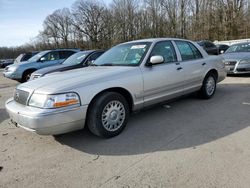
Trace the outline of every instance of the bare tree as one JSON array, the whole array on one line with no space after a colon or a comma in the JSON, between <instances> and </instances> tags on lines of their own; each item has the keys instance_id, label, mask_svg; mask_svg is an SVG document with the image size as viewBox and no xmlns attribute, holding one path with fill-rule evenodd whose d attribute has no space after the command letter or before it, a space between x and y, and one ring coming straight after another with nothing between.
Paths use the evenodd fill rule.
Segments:
<instances>
[{"instance_id":1,"label":"bare tree","mask_svg":"<svg viewBox=\"0 0 250 188\"><path fill-rule=\"evenodd\" d=\"M90 41L91 43L90 47L94 48L99 47L99 43L102 39L102 32L104 31L105 27L105 23L102 16L105 12L105 7L96 1L84 0L78 0L73 6L74 26L78 31L84 34L85 39Z\"/></svg>"},{"instance_id":2,"label":"bare tree","mask_svg":"<svg viewBox=\"0 0 250 188\"><path fill-rule=\"evenodd\" d=\"M69 41L70 35L72 32L72 25L73 21L71 13L69 9L67 8L63 8L65 9L60 9L53 12L51 15L47 16L43 23L44 27L43 35L45 35L49 38L53 38L53 39L56 44L56 46L59 46L62 40L63 46L68 47L69 45Z\"/></svg>"},{"instance_id":3,"label":"bare tree","mask_svg":"<svg viewBox=\"0 0 250 188\"><path fill-rule=\"evenodd\" d=\"M35 40L22 47L22 50L42 50L50 48L65 47L76 47L84 49L91 48L108 48L115 44L126 41L137 39L155 37L180 37L195 40L207 39L212 40L220 40L250 38L250 0L113 0L108 7L103 3L103 0L77 0L73 5L72 10L66 8L57 10L45 18L43 25L43 29ZM21 51L19 48L0 48L0 58L5 54L15 54Z\"/></svg>"}]
</instances>

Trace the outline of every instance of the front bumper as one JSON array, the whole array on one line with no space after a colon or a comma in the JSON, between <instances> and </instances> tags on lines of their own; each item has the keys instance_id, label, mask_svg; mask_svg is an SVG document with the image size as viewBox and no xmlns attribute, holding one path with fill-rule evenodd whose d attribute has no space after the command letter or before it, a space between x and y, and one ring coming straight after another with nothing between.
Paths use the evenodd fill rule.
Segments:
<instances>
[{"instance_id":1,"label":"front bumper","mask_svg":"<svg viewBox=\"0 0 250 188\"><path fill-rule=\"evenodd\" d=\"M8 78L11 79L15 80L19 80L22 78L19 78L17 73L8 71L4 71L3 74L3 76Z\"/></svg>"},{"instance_id":2,"label":"front bumper","mask_svg":"<svg viewBox=\"0 0 250 188\"><path fill-rule=\"evenodd\" d=\"M10 99L5 103L6 108L11 120L14 124L27 130L32 132L36 132L37 134L46 135L54 135L61 134L77 130L84 128L85 121L87 109L87 106L83 106L66 109L67 108L61 109L41 109L23 105L16 102L12 99Z\"/></svg>"},{"instance_id":3,"label":"front bumper","mask_svg":"<svg viewBox=\"0 0 250 188\"><path fill-rule=\"evenodd\" d=\"M250 64L240 64L239 62L234 65L226 65L225 67L228 75L229 74L246 74L250 73Z\"/></svg>"}]
</instances>

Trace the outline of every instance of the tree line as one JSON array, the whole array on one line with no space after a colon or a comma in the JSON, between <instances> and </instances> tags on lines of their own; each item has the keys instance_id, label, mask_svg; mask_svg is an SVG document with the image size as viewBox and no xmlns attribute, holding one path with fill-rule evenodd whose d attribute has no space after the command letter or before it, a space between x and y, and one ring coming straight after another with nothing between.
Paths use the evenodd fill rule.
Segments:
<instances>
[{"instance_id":1,"label":"tree line","mask_svg":"<svg viewBox=\"0 0 250 188\"><path fill-rule=\"evenodd\" d=\"M65 8L57 10L46 17L43 23L43 29L34 41L17 49L30 50L40 50L56 48L69 48L94 49L99 48L106 49L116 44L130 40L155 37L173 37L186 38L192 40L200 40L204 39L213 41L216 40L229 40L245 38L250 38L250 0L114 0L108 5L101 0L78 0L73 3L72 8ZM15 52L15 47L9 51ZM2 49L0 49L0 58L1 56Z\"/></svg>"}]
</instances>

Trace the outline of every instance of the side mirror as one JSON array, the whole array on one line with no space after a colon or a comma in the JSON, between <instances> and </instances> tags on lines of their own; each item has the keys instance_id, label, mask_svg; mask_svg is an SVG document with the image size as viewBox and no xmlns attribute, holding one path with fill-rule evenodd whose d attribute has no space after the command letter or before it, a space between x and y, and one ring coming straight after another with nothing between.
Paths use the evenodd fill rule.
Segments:
<instances>
[{"instance_id":1,"label":"side mirror","mask_svg":"<svg viewBox=\"0 0 250 188\"><path fill-rule=\"evenodd\" d=\"M39 61L40 62L44 62L46 60L45 57L41 57Z\"/></svg>"},{"instance_id":2,"label":"side mirror","mask_svg":"<svg viewBox=\"0 0 250 188\"><path fill-rule=\"evenodd\" d=\"M153 65L160 64L164 62L164 58L162 56L158 55L156 56L152 56L150 59L149 65Z\"/></svg>"}]
</instances>

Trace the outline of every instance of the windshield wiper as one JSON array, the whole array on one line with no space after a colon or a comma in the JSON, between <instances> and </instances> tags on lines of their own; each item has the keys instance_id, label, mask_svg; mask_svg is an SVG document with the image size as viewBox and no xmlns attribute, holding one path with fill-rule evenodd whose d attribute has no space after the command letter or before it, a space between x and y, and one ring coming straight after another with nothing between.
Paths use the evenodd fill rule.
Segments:
<instances>
[{"instance_id":1,"label":"windshield wiper","mask_svg":"<svg viewBox=\"0 0 250 188\"><path fill-rule=\"evenodd\" d=\"M99 65L100 66L114 66L114 64L110 63L107 63Z\"/></svg>"}]
</instances>

